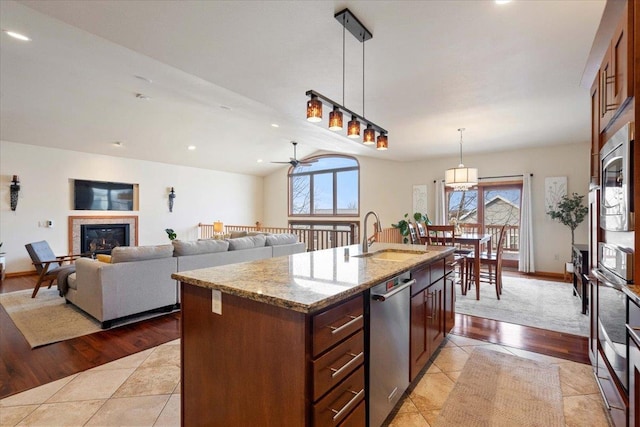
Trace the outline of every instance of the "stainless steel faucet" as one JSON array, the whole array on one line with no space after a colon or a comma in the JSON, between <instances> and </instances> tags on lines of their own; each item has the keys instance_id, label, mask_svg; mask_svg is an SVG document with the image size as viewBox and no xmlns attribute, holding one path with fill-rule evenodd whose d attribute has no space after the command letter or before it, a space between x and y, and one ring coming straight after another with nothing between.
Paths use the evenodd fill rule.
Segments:
<instances>
[{"instance_id":1,"label":"stainless steel faucet","mask_svg":"<svg viewBox=\"0 0 640 427\"><path fill-rule=\"evenodd\" d=\"M367 220L370 215L374 215L376 222L374 223L374 227L375 231L380 232L382 231L382 227L377 213L373 211L369 211L364 218L363 238L362 245L362 253L368 253L368 246L369 248L367 233Z\"/></svg>"}]
</instances>

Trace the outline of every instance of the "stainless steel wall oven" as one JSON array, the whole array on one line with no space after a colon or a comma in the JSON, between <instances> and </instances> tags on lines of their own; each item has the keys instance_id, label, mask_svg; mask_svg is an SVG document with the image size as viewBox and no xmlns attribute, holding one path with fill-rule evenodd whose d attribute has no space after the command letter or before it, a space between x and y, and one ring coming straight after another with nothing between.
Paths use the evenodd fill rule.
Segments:
<instances>
[{"instance_id":1,"label":"stainless steel wall oven","mask_svg":"<svg viewBox=\"0 0 640 427\"><path fill-rule=\"evenodd\" d=\"M627 123L609 139L600 151L601 183L600 224L602 229L614 231L630 231L634 229L633 206L633 180L632 173L633 167L632 163L633 155L633 123Z\"/></svg>"}]
</instances>

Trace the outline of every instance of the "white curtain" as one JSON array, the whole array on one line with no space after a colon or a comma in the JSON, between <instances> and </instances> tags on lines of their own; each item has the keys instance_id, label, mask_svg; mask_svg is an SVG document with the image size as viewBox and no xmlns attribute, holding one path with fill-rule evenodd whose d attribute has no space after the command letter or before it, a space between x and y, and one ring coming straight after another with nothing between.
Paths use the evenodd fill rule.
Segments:
<instances>
[{"instance_id":1,"label":"white curtain","mask_svg":"<svg viewBox=\"0 0 640 427\"><path fill-rule=\"evenodd\" d=\"M535 272L533 231L532 204L531 179L530 173L523 173L523 179L521 205L520 232L519 241L519 272Z\"/></svg>"},{"instance_id":2,"label":"white curtain","mask_svg":"<svg viewBox=\"0 0 640 427\"><path fill-rule=\"evenodd\" d=\"M440 179L435 181L435 210L436 208L434 225L444 225L448 224L446 212L445 193L445 185L443 180Z\"/></svg>"}]
</instances>

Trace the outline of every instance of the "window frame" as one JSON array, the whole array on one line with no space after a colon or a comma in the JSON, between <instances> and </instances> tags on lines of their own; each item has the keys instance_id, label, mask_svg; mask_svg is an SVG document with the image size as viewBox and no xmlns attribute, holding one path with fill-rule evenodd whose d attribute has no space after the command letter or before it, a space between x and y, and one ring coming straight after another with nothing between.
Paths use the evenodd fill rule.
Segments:
<instances>
[{"instance_id":1,"label":"window frame","mask_svg":"<svg viewBox=\"0 0 640 427\"><path fill-rule=\"evenodd\" d=\"M352 156L337 154L322 154L324 155L313 156L304 160L310 160L328 158L343 158L355 161L356 165L352 166L315 171L292 173L297 169L292 166L289 167L287 175L288 191L288 216L296 218L323 217L331 218L332 217L360 217L360 165L358 159ZM338 195L337 174L341 172L348 172L351 171L357 171L357 187L358 193L356 209L356 213L348 213L342 214L338 213L338 206L337 199ZM332 174L332 190L333 194L332 199L332 214L318 214L314 213L314 175L324 175L327 174ZM309 176L309 190L310 194L309 209L309 213L293 213L292 176Z\"/></svg>"}]
</instances>

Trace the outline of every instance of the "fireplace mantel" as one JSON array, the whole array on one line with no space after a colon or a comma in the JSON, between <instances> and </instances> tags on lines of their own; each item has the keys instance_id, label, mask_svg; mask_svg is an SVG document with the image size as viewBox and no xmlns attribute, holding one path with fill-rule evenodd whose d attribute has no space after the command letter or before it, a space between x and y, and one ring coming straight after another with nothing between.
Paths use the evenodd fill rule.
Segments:
<instances>
[{"instance_id":1,"label":"fireplace mantel","mask_svg":"<svg viewBox=\"0 0 640 427\"><path fill-rule=\"evenodd\" d=\"M130 228L130 239L129 246L138 246L138 216L68 216L68 241L69 253L74 254L79 254L81 245L80 243L81 233L80 229L81 225L90 224L90 225L99 224L129 224Z\"/></svg>"}]
</instances>

